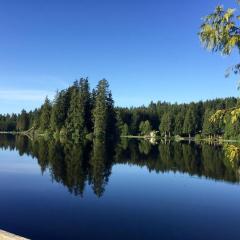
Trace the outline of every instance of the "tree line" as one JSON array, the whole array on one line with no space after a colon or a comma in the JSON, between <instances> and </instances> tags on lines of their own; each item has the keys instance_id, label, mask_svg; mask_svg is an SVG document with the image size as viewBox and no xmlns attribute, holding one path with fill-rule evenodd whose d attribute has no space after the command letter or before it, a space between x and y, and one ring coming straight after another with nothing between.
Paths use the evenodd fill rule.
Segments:
<instances>
[{"instance_id":1,"label":"tree line","mask_svg":"<svg viewBox=\"0 0 240 240\"><path fill-rule=\"evenodd\" d=\"M159 132L160 136L167 138L173 136L192 137L197 135L206 137L223 136L226 138L238 138L240 135L240 125L238 119L233 125L230 117L216 123L209 121L210 117L219 109L231 109L237 105L239 99L232 97L205 101L193 102L186 104L173 104L165 102L151 102L148 106L134 107L129 108L121 107L114 107L114 103L108 81L104 79L99 82L96 88L90 89L88 78L81 78L66 89L57 92L52 102L47 97L41 107L32 111L28 112L24 110L19 114L5 115L0 115L0 131L25 131L32 130L36 133L41 134L50 134L56 137L68 138L77 141L87 138L89 139L98 138L104 141L113 139L120 135L124 136L137 135L147 136L153 131Z\"/></svg>"},{"instance_id":2,"label":"tree line","mask_svg":"<svg viewBox=\"0 0 240 240\"><path fill-rule=\"evenodd\" d=\"M219 99L205 101L193 102L186 104L172 104L165 102L158 102L156 103L152 102L147 106L128 108L116 108L118 122L118 126L122 135L147 135L154 130L159 132L162 137L169 137L178 135L184 137L192 137L198 135L204 137L210 137L223 136L226 138L238 138L240 135L240 125L238 120L233 125L230 118L226 121L221 121L214 123L210 121L210 117L219 109L228 109L236 106L239 99L232 97L229 98Z\"/></svg>"}]
</instances>

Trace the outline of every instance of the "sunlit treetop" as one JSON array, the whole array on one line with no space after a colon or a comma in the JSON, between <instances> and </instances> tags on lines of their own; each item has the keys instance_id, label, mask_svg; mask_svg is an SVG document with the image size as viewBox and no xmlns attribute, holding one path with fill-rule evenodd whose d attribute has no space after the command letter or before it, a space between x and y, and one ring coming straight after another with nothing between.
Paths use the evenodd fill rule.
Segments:
<instances>
[{"instance_id":1,"label":"sunlit treetop","mask_svg":"<svg viewBox=\"0 0 240 240\"><path fill-rule=\"evenodd\" d=\"M234 20L240 19L240 17L234 15L235 10L230 8L225 11L222 6L217 6L214 12L204 18L204 22L201 27L199 35L202 42L207 49L217 52L220 52L225 55L229 55L234 47L237 47L240 51L240 28Z\"/></svg>"},{"instance_id":2,"label":"sunlit treetop","mask_svg":"<svg viewBox=\"0 0 240 240\"><path fill-rule=\"evenodd\" d=\"M203 23L201 26L199 34L200 39L205 48L211 51L215 52L219 52L224 55L230 55L235 48L240 52L240 16L236 16L236 10L232 8L225 10L223 6L217 6L214 11L214 12L203 18ZM235 108L224 110L218 110L210 119L211 122L215 122L221 120L226 122L226 117L230 115L232 123L235 123L240 116L240 110L239 105ZM226 76L228 76L232 70L236 74L240 74L240 63L239 63L228 69ZM237 2L240 3L240 0Z\"/></svg>"},{"instance_id":3,"label":"sunlit treetop","mask_svg":"<svg viewBox=\"0 0 240 240\"><path fill-rule=\"evenodd\" d=\"M205 17L204 18L199 33L200 39L204 47L214 52L219 52L224 55L230 55L233 49L237 49L240 53L240 17L235 14L237 10L230 8L225 10L223 6L217 6L213 13ZM236 74L240 73L240 62L230 69ZM229 70L227 74L229 76Z\"/></svg>"}]
</instances>

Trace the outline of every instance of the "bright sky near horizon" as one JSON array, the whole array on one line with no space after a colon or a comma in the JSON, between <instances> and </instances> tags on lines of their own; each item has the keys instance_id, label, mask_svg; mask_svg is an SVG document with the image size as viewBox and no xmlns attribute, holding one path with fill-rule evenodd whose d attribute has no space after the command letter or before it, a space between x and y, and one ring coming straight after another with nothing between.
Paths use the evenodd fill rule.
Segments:
<instances>
[{"instance_id":1,"label":"bright sky near horizon","mask_svg":"<svg viewBox=\"0 0 240 240\"><path fill-rule=\"evenodd\" d=\"M23 108L30 110L40 106L47 94L51 99L56 90L66 88L77 78L88 76L91 87L95 87L98 80L105 78L109 81L116 106L134 106L146 104L152 101L186 102L211 99L218 97L238 96L236 76L227 79L224 77L225 71L228 67L238 62L239 57L236 53L230 57L225 57L207 52L200 44L197 33L201 24L201 18L211 12L217 4L221 4L227 7L237 7L235 0L181 0L72 0L0 0L0 113L18 112Z\"/></svg>"}]
</instances>

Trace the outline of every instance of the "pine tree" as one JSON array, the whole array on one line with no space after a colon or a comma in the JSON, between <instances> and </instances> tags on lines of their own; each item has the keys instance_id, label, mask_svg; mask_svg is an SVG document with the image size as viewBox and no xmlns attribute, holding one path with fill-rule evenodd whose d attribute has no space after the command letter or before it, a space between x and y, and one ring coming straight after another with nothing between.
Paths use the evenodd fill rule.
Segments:
<instances>
[{"instance_id":1,"label":"pine tree","mask_svg":"<svg viewBox=\"0 0 240 240\"><path fill-rule=\"evenodd\" d=\"M82 120L83 126L82 124L81 129L84 133L88 133L92 131L92 126L93 126L92 122L91 113L92 107L92 103L89 84L88 79L82 79L84 78L80 79L80 90L79 88L80 96L80 110L82 114L83 122Z\"/></svg>"},{"instance_id":2,"label":"pine tree","mask_svg":"<svg viewBox=\"0 0 240 240\"><path fill-rule=\"evenodd\" d=\"M42 107L41 107L40 124L40 128L43 132L44 131L50 128L50 124L51 110L51 105L50 101L47 96L45 100L45 101Z\"/></svg>"},{"instance_id":3,"label":"pine tree","mask_svg":"<svg viewBox=\"0 0 240 240\"><path fill-rule=\"evenodd\" d=\"M186 113L186 114L183 127L183 131L184 133L189 135L189 139L191 136L191 135L196 133L197 129L197 122L196 109L194 104L192 102L189 107Z\"/></svg>"},{"instance_id":4,"label":"pine tree","mask_svg":"<svg viewBox=\"0 0 240 240\"><path fill-rule=\"evenodd\" d=\"M28 130L29 126L29 117L27 112L24 109L20 112L22 113L18 116L17 121L16 127L18 131L24 131ZM7 129L8 128L4 129L7 130Z\"/></svg>"},{"instance_id":5,"label":"pine tree","mask_svg":"<svg viewBox=\"0 0 240 240\"><path fill-rule=\"evenodd\" d=\"M106 136L108 141L114 140L116 136L117 132L117 119L116 112L114 108L114 100L113 100L111 91L108 92L106 101L107 105L107 127Z\"/></svg>"},{"instance_id":6,"label":"pine tree","mask_svg":"<svg viewBox=\"0 0 240 240\"><path fill-rule=\"evenodd\" d=\"M210 118L214 113L215 112L208 109L205 111L203 125L202 129L202 133L207 136L210 136L215 134L216 132L216 125L214 124L210 121Z\"/></svg>"},{"instance_id":7,"label":"pine tree","mask_svg":"<svg viewBox=\"0 0 240 240\"><path fill-rule=\"evenodd\" d=\"M51 115L51 129L54 131L60 131L64 125L67 117L68 108L69 106L69 102L68 95L66 90L62 90L64 91L57 92L57 93L54 100Z\"/></svg>"},{"instance_id":8,"label":"pine tree","mask_svg":"<svg viewBox=\"0 0 240 240\"><path fill-rule=\"evenodd\" d=\"M68 136L73 139L77 141L80 139L80 135L81 127L83 124L83 120L82 113L80 109L80 99L79 86L79 82L77 81L75 81L73 87L72 87L70 96L71 96L70 100L70 104L66 121L66 127Z\"/></svg>"},{"instance_id":9,"label":"pine tree","mask_svg":"<svg viewBox=\"0 0 240 240\"><path fill-rule=\"evenodd\" d=\"M125 123L122 127L121 131L121 135L124 136L128 136L129 134L129 128L127 124Z\"/></svg>"},{"instance_id":10,"label":"pine tree","mask_svg":"<svg viewBox=\"0 0 240 240\"><path fill-rule=\"evenodd\" d=\"M93 112L94 122L94 136L105 141L106 140L107 122L107 101L106 101L108 93L108 86L109 88L108 82L104 79L100 81L99 82L97 86L95 101L95 104Z\"/></svg>"},{"instance_id":11,"label":"pine tree","mask_svg":"<svg viewBox=\"0 0 240 240\"><path fill-rule=\"evenodd\" d=\"M182 135L183 131L184 117L184 113L182 112L180 112L176 115L175 120L175 127L174 131L175 135Z\"/></svg>"},{"instance_id":12,"label":"pine tree","mask_svg":"<svg viewBox=\"0 0 240 240\"><path fill-rule=\"evenodd\" d=\"M94 128L94 136L104 141L108 140L113 137L116 130L116 116L114 108L114 104L111 93L109 90L109 86L108 81L104 79L98 82L95 100L93 112Z\"/></svg>"},{"instance_id":13,"label":"pine tree","mask_svg":"<svg viewBox=\"0 0 240 240\"><path fill-rule=\"evenodd\" d=\"M66 124L68 135L76 141L81 140L90 132L92 127L91 116L91 99L88 80L82 78L79 82L75 82L74 84L74 88L72 89L71 96L70 105L68 114Z\"/></svg>"},{"instance_id":14,"label":"pine tree","mask_svg":"<svg viewBox=\"0 0 240 240\"><path fill-rule=\"evenodd\" d=\"M145 121L141 121L140 126L139 124L139 128L140 134L144 136L149 135L152 130L152 127L149 121L147 120Z\"/></svg>"},{"instance_id":15,"label":"pine tree","mask_svg":"<svg viewBox=\"0 0 240 240\"><path fill-rule=\"evenodd\" d=\"M169 112L165 112L162 117L161 122L159 127L160 133L164 133L166 139L167 135L167 133L170 137L172 130L173 132L173 120L172 116Z\"/></svg>"}]
</instances>

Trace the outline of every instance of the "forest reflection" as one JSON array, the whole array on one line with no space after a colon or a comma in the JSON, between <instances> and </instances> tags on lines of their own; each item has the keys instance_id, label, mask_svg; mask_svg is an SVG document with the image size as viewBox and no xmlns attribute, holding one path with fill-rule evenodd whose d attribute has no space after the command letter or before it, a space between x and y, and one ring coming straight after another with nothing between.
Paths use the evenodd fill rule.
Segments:
<instances>
[{"instance_id":1,"label":"forest reflection","mask_svg":"<svg viewBox=\"0 0 240 240\"><path fill-rule=\"evenodd\" d=\"M105 189L110 177L112 168L116 164L129 164L141 167L145 167L151 172L161 173L170 171L175 172L187 173L191 176L196 176L209 178L215 180L220 180L235 183L239 183L239 168L232 165L226 157L222 146L218 145L201 144L178 142L163 142L156 144L152 144L147 141L130 140L123 138L118 144L106 145L99 141L76 144L69 142L63 143L53 140L38 139L33 141L24 136L0 135L0 148L8 150L17 150L20 155L26 154L36 158L43 174L48 169L53 181L63 184L73 195L83 196L85 187L87 185L91 186L96 196L101 197L104 193Z\"/></svg>"}]
</instances>

